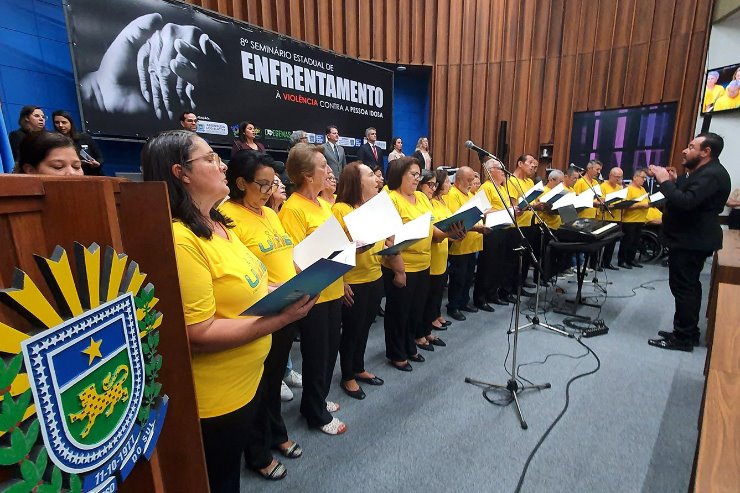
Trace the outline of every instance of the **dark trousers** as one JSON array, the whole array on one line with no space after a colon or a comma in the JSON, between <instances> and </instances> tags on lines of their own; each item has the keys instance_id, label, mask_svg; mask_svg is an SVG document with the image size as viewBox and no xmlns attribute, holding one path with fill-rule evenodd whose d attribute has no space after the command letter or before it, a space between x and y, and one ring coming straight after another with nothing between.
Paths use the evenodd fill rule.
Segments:
<instances>
[{"instance_id":1,"label":"dark trousers","mask_svg":"<svg viewBox=\"0 0 740 493\"><path fill-rule=\"evenodd\" d=\"M643 223L636 222L634 223L626 222L628 223L622 223L622 230L624 234L621 240L618 256L619 262L624 262L628 263L635 262L635 257L639 247L640 241L640 235L643 227Z\"/></svg>"},{"instance_id":2,"label":"dark trousers","mask_svg":"<svg viewBox=\"0 0 740 493\"><path fill-rule=\"evenodd\" d=\"M675 301L675 309L673 327L674 333L682 337L697 337L700 332L698 326L701 305L702 289L700 281L700 275L706 259L712 252L706 252L677 249L672 247L669 251L668 257L669 277L669 286Z\"/></svg>"},{"instance_id":3,"label":"dark trousers","mask_svg":"<svg viewBox=\"0 0 740 493\"><path fill-rule=\"evenodd\" d=\"M264 365L264 370L260 384L263 402L253 430L250 441L264 443L266 447L272 448L289 440L286 426L281 413L281 401L280 394L282 382L291 348L297 329L297 324L290 324L272 334L272 344Z\"/></svg>"},{"instance_id":4,"label":"dark trousers","mask_svg":"<svg viewBox=\"0 0 740 493\"><path fill-rule=\"evenodd\" d=\"M441 306L447 273L437 275L429 275L428 292L422 316L422 327L425 331L423 338L431 334L431 328L432 322L441 316Z\"/></svg>"},{"instance_id":5,"label":"dark trousers","mask_svg":"<svg viewBox=\"0 0 740 493\"><path fill-rule=\"evenodd\" d=\"M458 310L468 305L470 298L470 288L472 284L475 271L476 261L476 253L471 253L462 255L449 255L449 273L448 302L447 307L448 311Z\"/></svg>"},{"instance_id":6,"label":"dark trousers","mask_svg":"<svg viewBox=\"0 0 740 493\"><path fill-rule=\"evenodd\" d=\"M359 284L351 284L350 286L354 294L354 304L350 306L342 305L342 330L339 350L342 379L346 381L354 379L356 374L365 372L364 361L365 351L370 327L377 314L383 292L383 282L380 278L371 282Z\"/></svg>"},{"instance_id":7,"label":"dark trousers","mask_svg":"<svg viewBox=\"0 0 740 493\"><path fill-rule=\"evenodd\" d=\"M505 244L501 259L497 264L502 266L502 274L501 291L507 294L511 294L516 293L520 278L520 272L518 254L513 250L521 244L521 238L517 230L514 227L505 229Z\"/></svg>"},{"instance_id":8,"label":"dark trousers","mask_svg":"<svg viewBox=\"0 0 740 493\"><path fill-rule=\"evenodd\" d=\"M299 321L299 326L301 333L300 347L302 356L302 369L303 385L300 412L306 419L309 426L322 426L331 422L332 416L326 409L326 402L337 357L340 340L341 326L341 299L319 303L314 306L306 317Z\"/></svg>"},{"instance_id":9,"label":"dark trousers","mask_svg":"<svg viewBox=\"0 0 740 493\"><path fill-rule=\"evenodd\" d=\"M601 265L604 266L610 265L612 262L613 255L616 245L617 240L616 238L608 244L604 246L603 252L602 254ZM615 229L612 231L620 231L621 227L619 229Z\"/></svg>"},{"instance_id":10,"label":"dark trousers","mask_svg":"<svg viewBox=\"0 0 740 493\"><path fill-rule=\"evenodd\" d=\"M503 263L506 258L505 251L507 244L507 231L503 229L499 229L484 235L484 250L478 253L477 266L473 295L473 299L476 304L482 304L490 299L497 298L499 289L502 286L507 266Z\"/></svg>"},{"instance_id":11,"label":"dark trousers","mask_svg":"<svg viewBox=\"0 0 740 493\"><path fill-rule=\"evenodd\" d=\"M240 493L240 471L242 454L245 455L248 467L259 469L267 467L273 461L270 452L263 447L249 445L250 430L254 428L254 422L259 412L260 402L259 390L250 403L235 411L218 417L206 418L200 420L210 491L214 493ZM261 452L255 455L256 450Z\"/></svg>"},{"instance_id":12,"label":"dark trousers","mask_svg":"<svg viewBox=\"0 0 740 493\"><path fill-rule=\"evenodd\" d=\"M536 258L539 262L540 242L540 236L541 234L538 226L531 226L527 227L522 227L522 233L533 249ZM532 260L530 255L526 251L522 258L522 269L520 275L520 279L523 284L526 280L530 266L533 267L533 279L537 281L538 275L538 269L532 265ZM517 245L521 244L521 238L518 237L519 242Z\"/></svg>"},{"instance_id":13,"label":"dark trousers","mask_svg":"<svg viewBox=\"0 0 740 493\"><path fill-rule=\"evenodd\" d=\"M411 273L406 273L406 286L402 288L396 287L393 283L394 275L392 269L382 268L386 299L384 323L386 350L386 356L389 360L397 362L406 361L408 357L417 354L415 342L415 334L422 332L421 326L422 312L427 297L429 274L429 269Z\"/></svg>"}]
</instances>

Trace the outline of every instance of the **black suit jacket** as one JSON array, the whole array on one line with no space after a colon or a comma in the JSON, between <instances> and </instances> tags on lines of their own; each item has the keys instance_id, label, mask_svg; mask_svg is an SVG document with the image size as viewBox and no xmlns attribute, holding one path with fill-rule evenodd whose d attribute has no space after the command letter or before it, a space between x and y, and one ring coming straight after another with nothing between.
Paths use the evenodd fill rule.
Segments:
<instances>
[{"instance_id":1,"label":"black suit jacket","mask_svg":"<svg viewBox=\"0 0 740 493\"><path fill-rule=\"evenodd\" d=\"M379 159L376 160L369 143L365 143L359 147L357 154L357 160L361 161L372 169L376 166L378 166L383 170L383 158L384 154L383 149L377 146L375 148Z\"/></svg>"},{"instance_id":2,"label":"black suit jacket","mask_svg":"<svg viewBox=\"0 0 740 493\"><path fill-rule=\"evenodd\" d=\"M660 190L666 198L663 220L662 237L664 244L670 248L708 252L712 252L722 247L722 233L718 216L723 210L731 189L731 180L727 171L718 160L715 159L686 177L680 177L676 183L669 181L662 182Z\"/></svg>"}]
</instances>

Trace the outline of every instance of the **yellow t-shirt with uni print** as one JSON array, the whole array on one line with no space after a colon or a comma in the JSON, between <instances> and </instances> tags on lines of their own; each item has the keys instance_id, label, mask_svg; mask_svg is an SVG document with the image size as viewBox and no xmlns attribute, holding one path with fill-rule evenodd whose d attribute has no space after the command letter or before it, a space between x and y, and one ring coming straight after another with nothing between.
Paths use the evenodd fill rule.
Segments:
<instances>
[{"instance_id":1,"label":"yellow t-shirt with uni print","mask_svg":"<svg viewBox=\"0 0 740 493\"><path fill-rule=\"evenodd\" d=\"M278 215L283 226L296 246L326 221L331 215L331 207L326 201L319 199L317 204L295 191L284 204ZM338 299L343 296L344 292L342 277L321 292L317 303L321 303Z\"/></svg>"},{"instance_id":2,"label":"yellow t-shirt with uni print","mask_svg":"<svg viewBox=\"0 0 740 493\"><path fill-rule=\"evenodd\" d=\"M446 237L442 242L431 242L431 254L430 275L441 275L445 273L447 269L448 253L449 241ZM442 198L433 198L431 201L433 211L432 213L434 222L446 219L453 215Z\"/></svg>"},{"instance_id":3,"label":"yellow t-shirt with uni print","mask_svg":"<svg viewBox=\"0 0 740 493\"><path fill-rule=\"evenodd\" d=\"M401 256L404 262L406 272L417 272L422 271L430 267L431 260L432 226L430 223L428 236L417 241L407 248L401 251ZM425 194L419 191L414 192L416 203L413 204L396 190L392 190L389 195L403 222L406 223L428 212L433 213L432 206ZM381 261L385 266L390 268L389 263Z\"/></svg>"},{"instance_id":4,"label":"yellow t-shirt with uni print","mask_svg":"<svg viewBox=\"0 0 740 493\"><path fill-rule=\"evenodd\" d=\"M463 255L477 252L483 250L483 236L479 233L471 231L467 231L465 237L460 241L454 242L449 246L449 255ZM475 195L469 191L466 195L456 187L452 187L446 197L446 202L450 210L453 214L465 203Z\"/></svg>"},{"instance_id":5,"label":"yellow t-shirt with uni print","mask_svg":"<svg viewBox=\"0 0 740 493\"><path fill-rule=\"evenodd\" d=\"M191 325L206 321L210 318L223 319L242 318L240 314L268 293L267 270L264 264L243 245L232 231L228 232L228 240L214 233L210 240L198 237L183 223L176 221L173 226L177 266L186 325ZM221 416L241 408L253 399L263 372L263 364L271 346L271 334L235 348L213 353L192 354L193 375L200 419Z\"/></svg>"},{"instance_id":6,"label":"yellow t-shirt with uni print","mask_svg":"<svg viewBox=\"0 0 740 493\"><path fill-rule=\"evenodd\" d=\"M381 269L380 256L375 254L384 248L384 241L379 241L367 250L356 254L356 266L344 274L344 282L351 284L362 284L375 281L381 277ZM356 209L347 203L336 202L332 208L332 212L349 237L350 236L343 217Z\"/></svg>"},{"instance_id":7,"label":"yellow t-shirt with uni print","mask_svg":"<svg viewBox=\"0 0 740 493\"><path fill-rule=\"evenodd\" d=\"M233 221L234 226L232 230L250 251L266 264L268 272L268 280L272 283L283 283L295 276L296 272L292 257L293 245L292 240L283 227L275 211L267 207L262 207L260 215L250 210L241 204L233 201L227 201L218 208L222 213Z\"/></svg>"}]
</instances>

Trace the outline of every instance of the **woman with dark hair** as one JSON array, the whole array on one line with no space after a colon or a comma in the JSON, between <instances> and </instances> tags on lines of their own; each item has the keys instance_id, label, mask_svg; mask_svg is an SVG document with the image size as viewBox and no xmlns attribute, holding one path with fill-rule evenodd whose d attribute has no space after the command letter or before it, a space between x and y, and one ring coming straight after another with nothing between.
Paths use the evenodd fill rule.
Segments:
<instances>
[{"instance_id":1,"label":"woman with dark hair","mask_svg":"<svg viewBox=\"0 0 740 493\"><path fill-rule=\"evenodd\" d=\"M271 197L276 185L275 180L274 160L268 154L246 151L240 151L230 160L226 175L230 198L219 207L219 211L232 220L235 225L232 230L242 242L267 267L268 283L278 285L288 281L296 274L292 256L293 244L279 220L276 212L265 205ZM282 380L293 340L297 329L296 324L290 324L272 333L272 345L264 363L264 371L260 385L264 404L263 413L254 425L254 440L276 449L289 458L299 458L302 454L302 449L298 444L290 440L281 413L281 392Z\"/></svg>"},{"instance_id":2,"label":"woman with dark hair","mask_svg":"<svg viewBox=\"0 0 740 493\"><path fill-rule=\"evenodd\" d=\"M391 140L392 146L392 150L388 156L388 162L405 156L402 149L402 141L401 137L396 137Z\"/></svg>"},{"instance_id":3,"label":"woman with dark hair","mask_svg":"<svg viewBox=\"0 0 740 493\"><path fill-rule=\"evenodd\" d=\"M303 388L300 411L311 427L318 427L321 431L330 435L337 435L346 432L346 425L337 418L332 417L331 413L338 411L340 407L336 402L326 402L339 347L341 327L341 300L344 294L342 279L340 278L322 291L316 304L305 319L298 324L301 334L300 347L303 358L302 364ZM286 163L286 169L290 179L297 188L282 207L278 217L296 246L332 216L331 209L328 203L318 197L325 186L329 168L321 146L299 143L290 150Z\"/></svg>"},{"instance_id":4,"label":"woman with dark hair","mask_svg":"<svg viewBox=\"0 0 740 493\"><path fill-rule=\"evenodd\" d=\"M104 175L102 168L103 159L101 151L91 136L83 132L78 132L74 124L73 117L69 112L62 110L53 111L52 117L55 130L59 133L68 137L73 141L78 154L82 162L83 170L85 175L92 175L99 176Z\"/></svg>"},{"instance_id":5,"label":"woman with dark hair","mask_svg":"<svg viewBox=\"0 0 740 493\"><path fill-rule=\"evenodd\" d=\"M439 242L433 242L431 248L431 259L429 281L429 291L423 313L422 325L431 335L431 329L446 330L451 323L442 317L441 306L444 288L447 277L448 249L449 240L446 238ZM451 187L449 177L446 171L438 169L434 172L435 186L430 185L431 178L427 179L426 183L420 185L420 189L430 200L432 206L434 222L449 218L452 214L443 199ZM431 343L436 346L433 337Z\"/></svg>"},{"instance_id":6,"label":"woman with dark hair","mask_svg":"<svg viewBox=\"0 0 740 493\"><path fill-rule=\"evenodd\" d=\"M231 152L231 158L238 152L242 150L251 150L260 152L264 152L265 148L263 144L256 141L255 125L250 121L244 121L240 123L239 130L239 137L233 141Z\"/></svg>"},{"instance_id":7,"label":"woman with dark hair","mask_svg":"<svg viewBox=\"0 0 740 493\"><path fill-rule=\"evenodd\" d=\"M364 364L364 356L370 327L379 307L383 291L383 283L381 278L380 257L375 254L385 246L383 240L357 250L356 259L356 266L344 275L344 294L342 310L342 331L339 351L342 376L341 387L348 396L362 400L366 395L356 380L375 386L382 385L384 381L366 370ZM349 163L343 170L337 191L337 200L331 211L346 231L345 216L378 194L376 176L369 167L360 162Z\"/></svg>"},{"instance_id":8,"label":"woman with dark hair","mask_svg":"<svg viewBox=\"0 0 740 493\"><path fill-rule=\"evenodd\" d=\"M279 176L276 173L275 178L275 187L273 192L265 205L270 208L277 213L282 207L284 203L287 199L286 188Z\"/></svg>"},{"instance_id":9,"label":"woman with dark hair","mask_svg":"<svg viewBox=\"0 0 740 493\"><path fill-rule=\"evenodd\" d=\"M385 181L382 170L379 166L375 166L372 170L377 179L377 185L378 191L382 190L383 189L385 185Z\"/></svg>"},{"instance_id":10,"label":"woman with dark hair","mask_svg":"<svg viewBox=\"0 0 740 493\"><path fill-rule=\"evenodd\" d=\"M13 172L21 174L35 174L61 176L79 176L83 175L81 162L70 139L60 134L43 131L29 134L20 144L18 161Z\"/></svg>"},{"instance_id":11,"label":"woman with dark hair","mask_svg":"<svg viewBox=\"0 0 740 493\"><path fill-rule=\"evenodd\" d=\"M440 241L451 236L457 237L460 232L457 227L449 233L444 233L430 223L428 237L414 243L400 252L401 261L396 266L387 259L382 259L382 269L386 298L384 323L386 346L386 357L395 368L402 371L413 371L408 359L415 362L425 362L424 358L417 350L415 336L424 332L422 326L422 314L427 295L432 241ZM390 162L387 175L387 184L390 191L389 195L404 223L417 218L428 212L432 214L432 206L425 194L416 190L421 177L421 171L418 161L414 158L405 157Z\"/></svg>"},{"instance_id":12,"label":"woman with dark hair","mask_svg":"<svg viewBox=\"0 0 740 493\"><path fill-rule=\"evenodd\" d=\"M13 158L17 161L19 157L19 151L20 145L24 138L30 134L36 132L44 131L46 118L43 111L40 106L28 105L22 108L20 112L18 122L19 128L10 133L8 136L11 147Z\"/></svg>"},{"instance_id":13,"label":"woman with dark hair","mask_svg":"<svg viewBox=\"0 0 740 493\"><path fill-rule=\"evenodd\" d=\"M172 215L176 257L187 332L192 353L192 367L210 488L212 492L239 492L241 454L267 479L282 479L286 474L285 467L271 456L268 448L263 447L258 458L252 455L259 444L249 442L254 420L260 408L259 383L263 373L263 364L270 349L272 333L304 317L312 307L315 300L304 297L277 315L261 317L244 317L241 313L268 293L268 284L266 267L232 232L233 223L214 207L230 192L225 179L226 167L205 141L190 130L176 130L161 133L148 141L142 152L143 177L147 181L162 181L166 183Z\"/></svg>"}]
</instances>

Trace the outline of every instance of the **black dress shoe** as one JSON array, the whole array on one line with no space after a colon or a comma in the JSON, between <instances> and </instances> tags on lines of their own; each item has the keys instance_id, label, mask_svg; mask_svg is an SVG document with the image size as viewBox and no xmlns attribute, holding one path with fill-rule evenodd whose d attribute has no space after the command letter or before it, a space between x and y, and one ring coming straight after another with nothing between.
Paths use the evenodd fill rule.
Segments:
<instances>
[{"instance_id":1,"label":"black dress shoe","mask_svg":"<svg viewBox=\"0 0 740 493\"><path fill-rule=\"evenodd\" d=\"M358 376L356 374L355 379L367 384L375 386L379 386L384 384L384 380L376 376L375 376L371 378Z\"/></svg>"},{"instance_id":2,"label":"black dress shoe","mask_svg":"<svg viewBox=\"0 0 740 493\"><path fill-rule=\"evenodd\" d=\"M447 330L447 326L443 325L439 327L438 327L434 325L430 325L430 329L433 330L445 331Z\"/></svg>"},{"instance_id":3,"label":"black dress shoe","mask_svg":"<svg viewBox=\"0 0 740 493\"><path fill-rule=\"evenodd\" d=\"M680 338L675 332L669 331L663 331L658 331L658 335L663 338ZM700 335L695 336L683 339L690 341L694 347L698 347L700 344Z\"/></svg>"},{"instance_id":4,"label":"black dress shoe","mask_svg":"<svg viewBox=\"0 0 740 493\"><path fill-rule=\"evenodd\" d=\"M460 309L463 311L471 313L477 313L479 310L474 305L468 304L464 306Z\"/></svg>"},{"instance_id":5,"label":"black dress shoe","mask_svg":"<svg viewBox=\"0 0 740 493\"><path fill-rule=\"evenodd\" d=\"M611 264L607 264L602 267L605 269L617 271L619 270L619 268Z\"/></svg>"},{"instance_id":6,"label":"black dress shoe","mask_svg":"<svg viewBox=\"0 0 740 493\"><path fill-rule=\"evenodd\" d=\"M618 266L621 268L629 270L633 269L632 268L630 265L624 262L618 262Z\"/></svg>"},{"instance_id":7,"label":"black dress shoe","mask_svg":"<svg viewBox=\"0 0 740 493\"><path fill-rule=\"evenodd\" d=\"M423 350L430 351L434 351L434 347L429 343L423 344L416 343L416 346L421 349Z\"/></svg>"},{"instance_id":8,"label":"black dress shoe","mask_svg":"<svg viewBox=\"0 0 740 493\"><path fill-rule=\"evenodd\" d=\"M421 362L425 362L425 359L421 354L417 353L418 354L408 357L408 359L414 362L421 363Z\"/></svg>"},{"instance_id":9,"label":"black dress shoe","mask_svg":"<svg viewBox=\"0 0 740 493\"><path fill-rule=\"evenodd\" d=\"M364 392L361 387L356 390L353 391L346 388L343 382L340 385L343 391L349 396L358 400L362 400L367 396Z\"/></svg>"},{"instance_id":10,"label":"black dress shoe","mask_svg":"<svg viewBox=\"0 0 740 493\"><path fill-rule=\"evenodd\" d=\"M390 361L388 362L396 369L400 371L409 372L413 370L412 366L407 362L406 362L402 364L397 364L396 362Z\"/></svg>"},{"instance_id":11,"label":"black dress shoe","mask_svg":"<svg viewBox=\"0 0 740 493\"><path fill-rule=\"evenodd\" d=\"M636 268L643 268L643 265L636 262L630 262L629 265Z\"/></svg>"},{"instance_id":12,"label":"black dress shoe","mask_svg":"<svg viewBox=\"0 0 740 493\"><path fill-rule=\"evenodd\" d=\"M652 346L664 349L671 350L675 350L688 352L692 352L694 346L690 341L686 341L672 337L673 338L656 339L652 339L648 340L648 344Z\"/></svg>"},{"instance_id":13,"label":"black dress shoe","mask_svg":"<svg viewBox=\"0 0 740 493\"><path fill-rule=\"evenodd\" d=\"M430 338L429 343L435 346L444 347L446 347L446 343L442 340L439 338L434 338L436 339L431 339Z\"/></svg>"},{"instance_id":14,"label":"black dress shoe","mask_svg":"<svg viewBox=\"0 0 740 493\"><path fill-rule=\"evenodd\" d=\"M530 289L538 287L533 283L532 283L525 281L522 285L522 287L526 288L530 288Z\"/></svg>"},{"instance_id":15,"label":"black dress shoe","mask_svg":"<svg viewBox=\"0 0 740 493\"><path fill-rule=\"evenodd\" d=\"M486 303L482 303L484 304L478 304L474 305L480 310L487 312L493 312L496 310L488 304Z\"/></svg>"},{"instance_id":16,"label":"black dress shoe","mask_svg":"<svg viewBox=\"0 0 740 493\"><path fill-rule=\"evenodd\" d=\"M516 304L517 300L515 295L511 294L508 294L505 298L506 301L511 304Z\"/></svg>"},{"instance_id":17,"label":"black dress shoe","mask_svg":"<svg viewBox=\"0 0 740 493\"><path fill-rule=\"evenodd\" d=\"M446 313L452 318L458 321L466 321L466 316L458 309L457 309L449 311Z\"/></svg>"},{"instance_id":18,"label":"black dress shoe","mask_svg":"<svg viewBox=\"0 0 740 493\"><path fill-rule=\"evenodd\" d=\"M448 321L446 321L442 323L442 326L444 327L448 327L453 324L451 323L453 322Z\"/></svg>"},{"instance_id":19,"label":"black dress shoe","mask_svg":"<svg viewBox=\"0 0 740 493\"><path fill-rule=\"evenodd\" d=\"M604 267L600 266L595 269L598 272L602 272L604 271Z\"/></svg>"}]
</instances>

